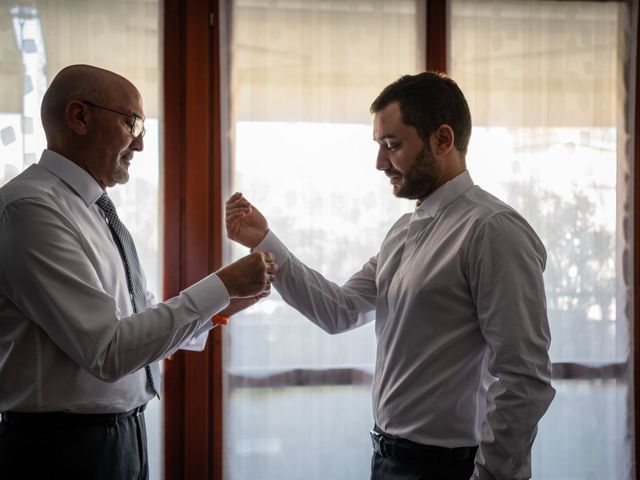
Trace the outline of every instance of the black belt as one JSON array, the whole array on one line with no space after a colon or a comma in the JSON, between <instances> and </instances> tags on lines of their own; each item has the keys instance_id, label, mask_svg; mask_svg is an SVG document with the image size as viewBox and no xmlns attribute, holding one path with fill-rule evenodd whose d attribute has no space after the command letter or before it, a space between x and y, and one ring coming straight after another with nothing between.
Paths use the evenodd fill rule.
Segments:
<instances>
[{"instance_id":1,"label":"black belt","mask_svg":"<svg viewBox=\"0 0 640 480\"><path fill-rule=\"evenodd\" d=\"M2 412L2 420L10 425L21 427L38 428L65 427L79 427L97 425L115 424L118 420L129 417L140 415L146 408L146 403L127 412L105 414L81 414L62 412L27 413L19 412Z\"/></svg>"},{"instance_id":2,"label":"black belt","mask_svg":"<svg viewBox=\"0 0 640 480\"><path fill-rule=\"evenodd\" d=\"M376 426L370 433L374 451L384 457L388 457L395 460L411 462L430 462L448 464L459 462L475 458L478 446L468 447L462 447L450 448L420 444L404 439L392 436L382 431Z\"/></svg>"}]
</instances>

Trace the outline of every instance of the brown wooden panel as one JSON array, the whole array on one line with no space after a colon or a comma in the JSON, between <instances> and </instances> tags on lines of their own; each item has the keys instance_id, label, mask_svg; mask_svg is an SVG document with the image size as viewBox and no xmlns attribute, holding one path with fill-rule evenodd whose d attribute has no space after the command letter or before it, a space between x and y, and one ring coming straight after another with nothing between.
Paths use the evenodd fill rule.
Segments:
<instances>
[{"instance_id":1,"label":"brown wooden panel","mask_svg":"<svg viewBox=\"0 0 640 480\"><path fill-rule=\"evenodd\" d=\"M446 58L447 60L447 0L427 0L427 7L426 12L427 16L426 23L426 62L427 70L433 70L445 73L447 69Z\"/></svg>"},{"instance_id":2,"label":"brown wooden panel","mask_svg":"<svg viewBox=\"0 0 640 480\"><path fill-rule=\"evenodd\" d=\"M164 114L164 152L163 161L164 202L163 289L164 297L169 298L176 295L183 283L181 267L181 234L183 230L181 221L183 182L182 176L184 156L184 77L181 73L184 69L184 9L180 0L164 0L164 45L163 54L164 76ZM178 479L183 477L184 453L184 389L183 374L185 367L183 354L179 353L164 362L164 390L163 394L164 420L164 478L169 479Z\"/></svg>"},{"instance_id":3,"label":"brown wooden panel","mask_svg":"<svg viewBox=\"0 0 640 480\"><path fill-rule=\"evenodd\" d=\"M217 190L213 186L214 173L211 144L219 138L213 137L212 98L218 95L212 87L211 31L209 25L210 6L215 2L208 0L165 0L164 65L164 171L165 199L164 267L165 297L175 296L182 290L213 271L220 258L219 215L219 205L212 202ZM213 433L213 410L214 374L212 360L214 356L211 338L206 352L178 352L165 365L165 479L214 479Z\"/></svg>"},{"instance_id":4,"label":"brown wooden panel","mask_svg":"<svg viewBox=\"0 0 640 480\"><path fill-rule=\"evenodd\" d=\"M210 82L211 101L209 102L211 123L209 131L209 155L212 165L210 182L211 228L210 232L212 259L212 268L217 269L221 267L223 234L222 177L221 98L220 69L221 42L219 25L220 19L219 4L218 0L209 0L211 13L210 44L211 71ZM211 427L209 443L209 457L212 462L211 478L221 480L223 475L223 355L222 330L217 328L210 335L209 361L212 369L209 385Z\"/></svg>"},{"instance_id":5,"label":"brown wooden panel","mask_svg":"<svg viewBox=\"0 0 640 480\"><path fill-rule=\"evenodd\" d=\"M209 135L210 126L209 105L209 1L186 1L185 60L185 94L186 124L184 174L185 178L184 229L183 235L185 286L194 283L208 274L211 270L210 241L210 191ZM185 400L185 446L184 478L197 480L211 478L209 447L210 415L209 381L211 374L208 354L199 352L185 354L184 390Z\"/></svg>"},{"instance_id":6,"label":"brown wooden panel","mask_svg":"<svg viewBox=\"0 0 640 480\"><path fill-rule=\"evenodd\" d=\"M635 478L640 480L640 366L640 264L640 254L639 250L640 242L640 76L638 72L638 67L640 60L640 35L635 30L636 43L635 47L636 61L635 65L636 69L634 73L635 79L634 132L634 140L633 199L633 243L632 247L633 255L633 340L632 351L633 365L634 399L633 403L635 428L634 427ZM640 8L635 7L636 19L635 25L637 30L640 20Z\"/></svg>"}]
</instances>

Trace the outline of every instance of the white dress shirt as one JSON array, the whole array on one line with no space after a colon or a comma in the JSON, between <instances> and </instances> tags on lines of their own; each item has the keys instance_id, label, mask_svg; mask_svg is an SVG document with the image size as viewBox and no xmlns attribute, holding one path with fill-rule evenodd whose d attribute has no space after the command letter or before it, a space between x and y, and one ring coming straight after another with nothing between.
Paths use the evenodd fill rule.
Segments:
<instances>
[{"instance_id":1,"label":"white dress shirt","mask_svg":"<svg viewBox=\"0 0 640 480\"><path fill-rule=\"evenodd\" d=\"M529 224L510 207L473 184L470 175L465 171L426 198L412 213L404 215L391 227L378 253L341 287L327 280L292 255L271 231L256 250L274 252L279 269L274 285L284 300L330 334L354 328L376 318L377 354L372 394L375 421L384 432L422 444L449 447L480 445L474 479L530 479L530 451L538 423L554 396L548 352L550 341L543 278L547 252Z\"/></svg>"},{"instance_id":2,"label":"white dress shirt","mask_svg":"<svg viewBox=\"0 0 640 480\"><path fill-rule=\"evenodd\" d=\"M78 413L110 413L127 411L147 402L154 395L147 384L144 367L170 355L197 337L201 346L212 326L211 317L229 304L229 295L220 280L214 273L188 288L175 298L157 304L147 290L147 310L134 314L128 290L123 262L102 212L95 202L103 191L96 181L82 168L54 152L45 149L39 163L30 167L0 189L0 411L36 412L59 411Z\"/></svg>"}]
</instances>

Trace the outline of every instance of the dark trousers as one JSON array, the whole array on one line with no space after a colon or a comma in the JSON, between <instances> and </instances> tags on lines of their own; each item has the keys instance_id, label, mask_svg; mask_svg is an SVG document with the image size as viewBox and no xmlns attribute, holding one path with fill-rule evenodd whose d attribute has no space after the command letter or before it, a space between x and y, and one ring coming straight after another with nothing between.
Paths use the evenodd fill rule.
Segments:
<instances>
[{"instance_id":1,"label":"dark trousers","mask_svg":"<svg viewBox=\"0 0 640 480\"><path fill-rule=\"evenodd\" d=\"M19 479L112 480L147 480L149 477L144 413L97 415L39 414L5 414L0 425L0 478L10 480Z\"/></svg>"},{"instance_id":2,"label":"dark trousers","mask_svg":"<svg viewBox=\"0 0 640 480\"><path fill-rule=\"evenodd\" d=\"M451 449L442 447L417 444L408 440L392 436L383 432L376 426L371 434L374 451L371 463L371 480L469 480L473 474L477 447L463 447Z\"/></svg>"},{"instance_id":3,"label":"dark trousers","mask_svg":"<svg viewBox=\"0 0 640 480\"><path fill-rule=\"evenodd\" d=\"M371 476L371 480L469 480L473 474L474 466L474 458L450 464L445 464L430 462L419 463L395 460L392 458L384 457L379 454L374 452L372 459Z\"/></svg>"}]
</instances>

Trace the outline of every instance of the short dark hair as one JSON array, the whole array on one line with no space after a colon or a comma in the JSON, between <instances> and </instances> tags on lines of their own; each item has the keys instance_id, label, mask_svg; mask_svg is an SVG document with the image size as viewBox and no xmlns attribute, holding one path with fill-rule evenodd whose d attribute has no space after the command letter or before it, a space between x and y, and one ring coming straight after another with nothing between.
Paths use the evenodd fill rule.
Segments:
<instances>
[{"instance_id":1,"label":"short dark hair","mask_svg":"<svg viewBox=\"0 0 640 480\"><path fill-rule=\"evenodd\" d=\"M454 146L464 157L466 153L471 133L471 115L466 99L454 80L438 72L423 72L415 75L405 75L386 87L373 102L370 108L371 113L379 112L393 102L399 102L403 122L416 128L422 139L426 142L431 134L442 124L450 125L454 133Z\"/></svg>"}]
</instances>

